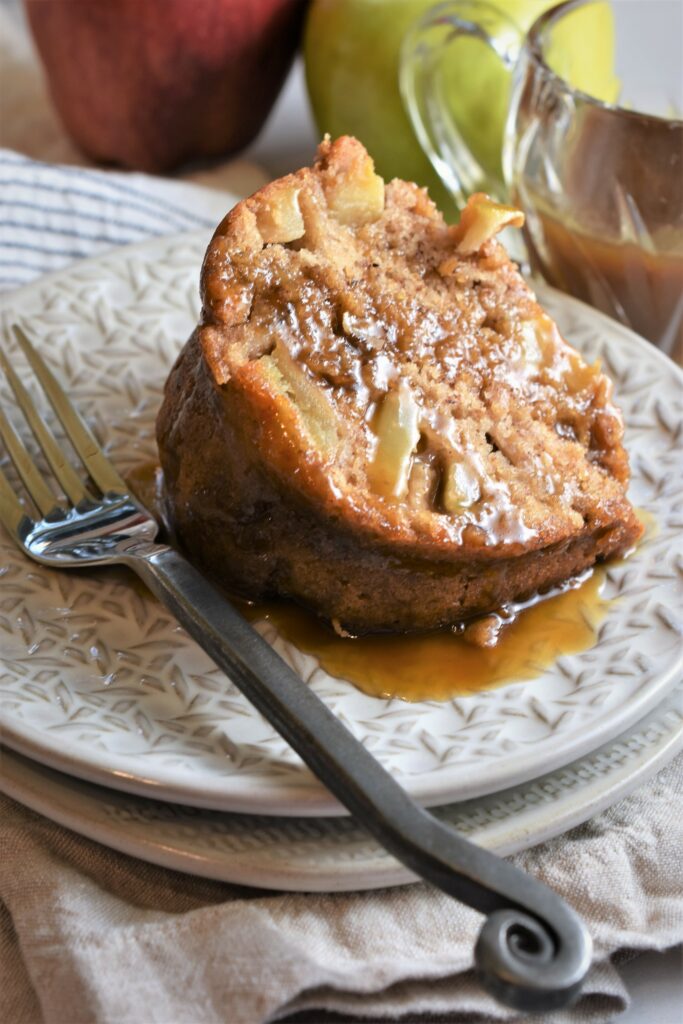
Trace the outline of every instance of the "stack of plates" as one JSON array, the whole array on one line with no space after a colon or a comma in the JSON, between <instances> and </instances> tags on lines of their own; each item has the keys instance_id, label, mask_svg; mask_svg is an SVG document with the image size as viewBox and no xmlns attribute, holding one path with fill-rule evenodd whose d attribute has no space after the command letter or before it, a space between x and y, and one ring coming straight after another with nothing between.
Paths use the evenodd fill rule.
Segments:
<instances>
[{"instance_id":1,"label":"stack of plates","mask_svg":"<svg viewBox=\"0 0 683 1024\"><path fill-rule=\"evenodd\" d=\"M170 867L223 880L272 888L333 891L400 884L412 877L359 828L208 658L188 639L169 613L124 570L57 572L27 561L4 534L0 536L0 705L4 745L0 789L38 811L111 847ZM606 571L606 596L613 598L593 649L560 659L539 677L441 703L376 699L331 676L263 623L262 632L412 795L474 841L503 854L528 847L584 821L641 783L683 747L683 695L679 622L681 475L676 452L680 429L681 373L651 346L586 306L539 285L539 296L570 340L590 358L601 357L614 380L627 423L634 504L647 512L652 528L634 556ZM197 276L206 240L203 234L154 241L80 264L5 298L0 306L3 322L24 321L80 409L85 412L119 468L127 472L154 461L154 419L167 370L197 317Z\"/></svg>"}]
</instances>

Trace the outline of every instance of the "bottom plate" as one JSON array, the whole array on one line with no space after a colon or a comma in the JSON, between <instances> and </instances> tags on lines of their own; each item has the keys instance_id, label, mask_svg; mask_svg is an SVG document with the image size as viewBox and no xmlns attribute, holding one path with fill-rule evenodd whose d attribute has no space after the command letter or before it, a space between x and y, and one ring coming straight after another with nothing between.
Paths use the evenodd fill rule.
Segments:
<instances>
[{"instance_id":1,"label":"bottom plate","mask_svg":"<svg viewBox=\"0 0 683 1024\"><path fill-rule=\"evenodd\" d=\"M280 818L212 812L128 795L63 775L7 749L3 751L0 789L9 796L65 826L117 850L166 867L219 880L259 887L296 891L350 891L397 885L415 880L413 875L383 850L350 818ZM683 681L667 699L635 726L587 756L531 782L489 796L440 808L435 813L475 843L505 856L534 845L587 820L640 785L683 748Z\"/></svg>"}]
</instances>

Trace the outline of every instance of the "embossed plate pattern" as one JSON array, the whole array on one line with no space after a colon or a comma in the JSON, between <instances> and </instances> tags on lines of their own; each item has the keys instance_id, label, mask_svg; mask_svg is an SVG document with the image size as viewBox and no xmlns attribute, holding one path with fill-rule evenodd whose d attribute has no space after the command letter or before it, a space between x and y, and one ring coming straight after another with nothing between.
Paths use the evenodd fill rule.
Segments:
<instances>
[{"instance_id":1,"label":"embossed plate pattern","mask_svg":"<svg viewBox=\"0 0 683 1024\"><path fill-rule=\"evenodd\" d=\"M4 753L0 790L69 828L121 851L169 868L245 885L296 891L349 891L397 885L412 881L414 876L382 849L350 818L283 818L219 813L150 800L109 790L56 772L11 752ZM683 686L679 686L657 708L626 733L570 765L525 784L489 796L439 809L436 813L477 844L507 856L562 833L600 812L641 784L683 748Z\"/></svg>"},{"instance_id":2,"label":"embossed plate pattern","mask_svg":"<svg viewBox=\"0 0 683 1024\"><path fill-rule=\"evenodd\" d=\"M6 744L63 771L129 791L205 807L268 814L336 814L344 812L249 704L184 634L169 614L122 571L58 573L26 561L3 533L0 537L0 714ZM625 411L633 472L632 500L656 517L657 532L630 560L608 569L607 595L618 596L600 628L598 645L582 654L562 658L539 678L444 703L385 701L365 696L348 683L328 676L314 661L283 642L267 624L262 631L416 799L431 805L470 798L522 782L585 754L638 720L660 701L680 670L677 571L680 560L681 475L678 449L682 376L668 360L628 331L577 302L542 287L538 293L570 341L592 358L600 355L616 383L617 399ZM43 351L121 469L127 472L155 458L154 419L167 370L197 317L197 274L206 239L203 233L156 240L73 266L1 300L0 317L4 326L17 317L31 327Z\"/></svg>"}]
</instances>

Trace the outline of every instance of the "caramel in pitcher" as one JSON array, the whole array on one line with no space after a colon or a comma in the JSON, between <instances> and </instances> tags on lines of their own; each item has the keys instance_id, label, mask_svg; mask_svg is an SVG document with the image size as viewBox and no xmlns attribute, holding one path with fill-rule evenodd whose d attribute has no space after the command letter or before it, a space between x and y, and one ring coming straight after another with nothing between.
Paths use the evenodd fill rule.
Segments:
<instances>
[{"instance_id":1,"label":"caramel in pitcher","mask_svg":"<svg viewBox=\"0 0 683 1024\"><path fill-rule=\"evenodd\" d=\"M618 319L637 333L651 341L681 365L683 361L683 243L678 251L659 251L649 250L634 243L613 241L608 237L594 237L538 207L534 215L537 221L536 232L526 232L532 268L557 288Z\"/></svg>"},{"instance_id":2,"label":"caramel in pitcher","mask_svg":"<svg viewBox=\"0 0 683 1024\"><path fill-rule=\"evenodd\" d=\"M517 181L517 193L527 215L525 232L532 269L540 273L549 283L599 309L631 328L678 362L683 364L683 121L672 121L625 112L617 118L609 109L597 108L578 111L564 152L555 154L555 173ZM546 129L549 133L553 120L549 115Z\"/></svg>"}]
</instances>

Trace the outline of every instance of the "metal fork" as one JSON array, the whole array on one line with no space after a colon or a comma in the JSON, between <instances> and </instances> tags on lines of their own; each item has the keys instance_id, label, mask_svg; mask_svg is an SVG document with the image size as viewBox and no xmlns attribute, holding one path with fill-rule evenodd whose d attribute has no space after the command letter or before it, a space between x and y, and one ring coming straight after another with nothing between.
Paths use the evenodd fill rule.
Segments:
<instances>
[{"instance_id":1,"label":"metal fork","mask_svg":"<svg viewBox=\"0 0 683 1024\"><path fill-rule=\"evenodd\" d=\"M557 894L501 859L465 840L417 804L218 591L173 548L156 542L158 523L137 501L22 330L14 326L15 337L53 407L90 480L87 486L61 449L1 348L0 364L38 444L43 451L61 496L48 485L8 417L0 410L0 435L37 513L30 516L0 469L0 520L26 555L48 566L63 569L122 563L136 572L192 636L286 740L325 785L392 855L416 874L487 916L475 947L475 960L483 984L498 1000L525 1012L548 1012L571 1003L578 995L591 958L591 941L582 921Z\"/></svg>"}]
</instances>

